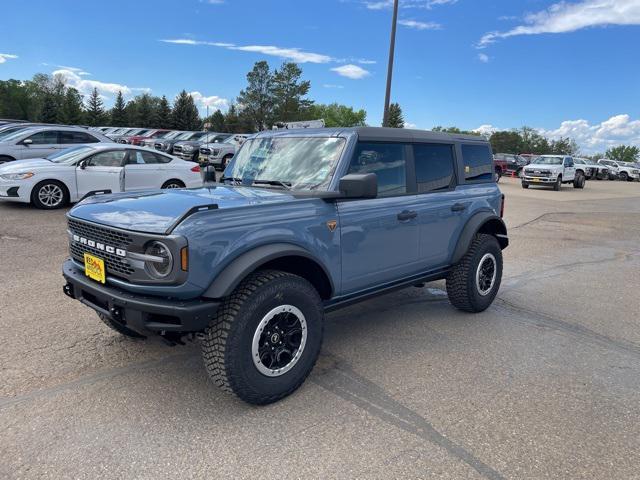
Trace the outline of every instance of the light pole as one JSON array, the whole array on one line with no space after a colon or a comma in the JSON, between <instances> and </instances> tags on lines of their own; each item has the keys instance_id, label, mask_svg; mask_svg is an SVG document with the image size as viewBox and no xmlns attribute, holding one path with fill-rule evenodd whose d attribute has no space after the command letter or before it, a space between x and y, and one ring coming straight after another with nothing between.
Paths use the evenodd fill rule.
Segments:
<instances>
[{"instance_id":1,"label":"light pole","mask_svg":"<svg viewBox=\"0 0 640 480\"><path fill-rule=\"evenodd\" d=\"M399 0L394 0L393 14L392 19L391 33L388 66L386 88L385 101L383 119L383 126L388 126L388 120L390 100L391 87L393 70L395 43L397 20Z\"/></svg>"}]
</instances>

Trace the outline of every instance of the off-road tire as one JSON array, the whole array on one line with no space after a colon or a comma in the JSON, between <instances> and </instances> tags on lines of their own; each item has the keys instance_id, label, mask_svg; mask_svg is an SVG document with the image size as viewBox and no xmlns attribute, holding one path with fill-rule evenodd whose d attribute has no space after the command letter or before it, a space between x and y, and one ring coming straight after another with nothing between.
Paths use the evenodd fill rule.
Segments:
<instances>
[{"instance_id":1,"label":"off-road tire","mask_svg":"<svg viewBox=\"0 0 640 480\"><path fill-rule=\"evenodd\" d=\"M127 328L121 324L115 321L101 313L98 313L97 315L103 323L113 330L117 332L126 337L138 339L143 339L147 337L145 337L134 331Z\"/></svg>"},{"instance_id":2,"label":"off-road tire","mask_svg":"<svg viewBox=\"0 0 640 480\"><path fill-rule=\"evenodd\" d=\"M67 188L63 183L56 180L44 180L34 186L31 193L31 203L39 209L50 210L62 208L69 204L70 197ZM39 197L39 192L45 187L57 187L61 193L61 198L60 202L53 205L48 205L42 202Z\"/></svg>"},{"instance_id":3,"label":"off-road tire","mask_svg":"<svg viewBox=\"0 0 640 480\"><path fill-rule=\"evenodd\" d=\"M577 189L583 189L585 185L586 179L584 175L580 172L578 172L575 177L573 181L573 187Z\"/></svg>"},{"instance_id":4,"label":"off-road tire","mask_svg":"<svg viewBox=\"0 0 640 480\"><path fill-rule=\"evenodd\" d=\"M500 287L503 265L502 252L496 237L486 234L476 234L466 254L453 268L448 275L446 281L447 292L450 303L459 310L472 313L482 312L488 308L495 298ZM496 276L490 291L484 296L479 293L476 282L476 273L481 259L488 253L492 254L495 259Z\"/></svg>"},{"instance_id":5,"label":"off-road tire","mask_svg":"<svg viewBox=\"0 0 640 480\"><path fill-rule=\"evenodd\" d=\"M560 191L562 186L562 176L559 175L556 182L553 187L553 190L556 191Z\"/></svg>"},{"instance_id":6,"label":"off-road tire","mask_svg":"<svg viewBox=\"0 0 640 480\"><path fill-rule=\"evenodd\" d=\"M216 385L226 392L234 394L244 401L252 404L263 405L275 402L291 394L303 383L315 364L322 345L324 313L320 296L314 287L304 278L289 273L273 270L265 270L252 273L223 301L205 332L201 344L205 369ZM291 369L280 376L272 377L265 375L258 370L252 357L252 344L254 334L263 317L271 310L283 304L297 307L305 317L307 333L306 343L299 359Z\"/></svg>"}]
</instances>

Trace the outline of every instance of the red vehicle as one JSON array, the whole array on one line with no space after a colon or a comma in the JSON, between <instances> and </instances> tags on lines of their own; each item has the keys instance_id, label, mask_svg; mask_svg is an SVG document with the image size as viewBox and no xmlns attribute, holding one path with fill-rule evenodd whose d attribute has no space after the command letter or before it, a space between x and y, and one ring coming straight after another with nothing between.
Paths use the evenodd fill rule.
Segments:
<instances>
[{"instance_id":1,"label":"red vehicle","mask_svg":"<svg viewBox=\"0 0 640 480\"><path fill-rule=\"evenodd\" d=\"M508 164L506 160L501 157L494 155L494 165L495 179L496 183L498 183L502 175L506 174L508 169Z\"/></svg>"},{"instance_id":2,"label":"red vehicle","mask_svg":"<svg viewBox=\"0 0 640 480\"><path fill-rule=\"evenodd\" d=\"M134 145L141 145L144 140L152 138L161 138L172 130L164 129L155 129L149 131L142 135L137 135L129 137L124 137L120 139L120 143L126 143Z\"/></svg>"}]
</instances>

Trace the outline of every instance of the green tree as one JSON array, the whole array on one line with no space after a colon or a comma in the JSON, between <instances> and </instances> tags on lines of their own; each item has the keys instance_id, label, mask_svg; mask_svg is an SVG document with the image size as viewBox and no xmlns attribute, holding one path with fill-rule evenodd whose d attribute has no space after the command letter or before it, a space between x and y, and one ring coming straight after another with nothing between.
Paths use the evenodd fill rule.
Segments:
<instances>
[{"instance_id":1,"label":"green tree","mask_svg":"<svg viewBox=\"0 0 640 480\"><path fill-rule=\"evenodd\" d=\"M492 134L490 138L490 142L494 153L506 153L515 154L524 153L523 146L523 139L517 131L511 130L513 131L499 131Z\"/></svg>"},{"instance_id":2,"label":"green tree","mask_svg":"<svg viewBox=\"0 0 640 480\"><path fill-rule=\"evenodd\" d=\"M549 149L548 153L552 154L565 155L573 155L571 156L578 155L579 149L575 141L569 137L565 138L561 137L560 139L556 140L552 140L549 144Z\"/></svg>"},{"instance_id":3,"label":"green tree","mask_svg":"<svg viewBox=\"0 0 640 480\"><path fill-rule=\"evenodd\" d=\"M613 160L624 162L637 162L640 158L640 148L633 146L621 145L607 150L606 154L606 158Z\"/></svg>"},{"instance_id":4,"label":"green tree","mask_svg":"<svg viewBox=\"0 0 640 480\"><path fill-rule=\"evenodd\" d=\"M530 127L524 126L518 132L522 140L521 151L512 153L530 153L540 155L549 153L551 147L549 141L534 129Z\"/></svg>"},{"instance_id":5,"label":"green tree","mask_svg":"<svg viewBox=\"0 0 640 480\"><path fill-rule=\"evenodd\" d=\"M154 102L152 98L147 92L138 96L133 100L132 125L139 127L147 128L152 126L154 122L154 108L153 104Z\"/></svg>"},{"instance_id":6,"label":"green tree","mask_svg":"<svg viewBox=\"0 0 640 480\"><path fill-rule=\"evenodd\" d=\"M382 125L390 128L404 128L405 124L401 107L400 107L399 103L390 103L389 108L386 125Z\"/></svg>"},{"instance_id":7,"label":"green tree","mask_svg":"<svg viewBox=\"0 0 640 480\"><path fill-rule=\"evenodd\" d=\"M52 92L48 92L45 94L40 114L40 122L45 123L54 123L58 122L58 104L54 95Z\"/></svg>"},{"instance_id":8,"label":"green tree","mask_svg":"<svg viewBox=\"0 0 640 480\"><path fill-rule=\"evenodd\" d=\"M459 134L472 135L481 136L481 134L475 131L462 130L459 128L454 126L450 127L447 127L437 126L432 129L432 131L436 132L440 132L454 134Z\"/></svg>"},{"instance_id":9,"label":"green tree","mask_svg":"<svg viewBox=\"0 0 640 480\"><path fill-rule=\"evenodd\" d=\"M252 71L247 74L247 87L241 91L238 97L238 103L242 105L242 110L241 115L246 118L251 122L253 129L260 131L271 127L273 123L274 108L273 85L273 76L266 61L255 62Z\"/></svg>"},{"instance_id":10,"label":"green tree","mask_svg":"<svg viewBox=\"0 0 640 480\"><path fill-rule=\"evenodd\" d=\"M103 102L98 92L97 88L94 88L88 100L87 105L86 117L88 125L93 126L101 126L104 122L105 118L105 114Z\"/></svg>"},{"instance_id":11,"label":"green tree","mask_svg":"<svg viewBox=\"0 0 640 480\"><path fill-rule=\"evenodd\" d=\"M212 115L204 121L209 124L209 130L215 132L226 132L225 117L224 115L218 108Z\"/></svg>"},{"instance_id":12,"label":"green tree","mask_svg":"<svg viewBox=\"0 0 640 480\"><path fill-rule=\"evenodd\" d=\"M154 126L157 128L169 129L172 125L171 111L171 107L166 97L163 95L159 101L157 109L157 117L156 115L157 124Z\"/></svg>"},{"instance_id":13,"label":"green tree","mask_svg":"<svg viewBox=\"0 0 640 480\"><path fill-rule=\"evenodd\" d=\"M182 90L175 100L172 115L172 121L173 127L179 130L200 130L201 122L197 108L193 99L185 90Z\"/></svg>"},{"instance_id":14,"label":"green tree","mask_svg":"<svg viewBox=\"0 0 640 480\"><path fill-rule=\"evenodd\" d=\"M127 125L127 118L125 110L126 106L122 92L119 90L113 107L110 111L110 125L115 126L121 127Z\"/></svg>"},{"instance_id":15,"label":"green tree","mask_svg":"<svg viewBox=\"0 0 640 480\"><path fill-rule=\"evenodd\" d=\"M0 118L9 118L21 120L36 120L33 105L33 99L31 94L25 83L14 79L0 81Z\"/></svg>"},{"instance_id":16,"label":"green tree","mask_svg":"<svg viewBox=\"0 0 640 480\"><path fill-rule=\"evenodd\" d=\"M70 125L77 125L83 123L83 99L79 92L74 87L70 87L66 89L60 113L60 122Z\"/></svg>"},{"instance_id":17,"label":"green tree","mask_svg":"<svg viewBox=\"0 0 640 480\"><path fill-rule=\"evenodd\" d=\"M306 112L313 103L311 100L304 98L308 93L311 85L309 81L301 81L302 70L297 64L290 62L285 62L280 69L275 71L272 78L272 88L274 119L281 122L296 121L304 118Z\"/></svg>"},{"instance_id":18,"label":"green tree","mask_svg":"<svg viewBox=\"0 0 640 480\"><path fill-rule=\"evenodd\" d=\"M362 109L356 111L351 107L335 103L330 104L315 104L310 107L306 114L307 120L316 119L324 119L326 127L349 127L366 126L366 111Z\"/></svg>"}]
</instances>

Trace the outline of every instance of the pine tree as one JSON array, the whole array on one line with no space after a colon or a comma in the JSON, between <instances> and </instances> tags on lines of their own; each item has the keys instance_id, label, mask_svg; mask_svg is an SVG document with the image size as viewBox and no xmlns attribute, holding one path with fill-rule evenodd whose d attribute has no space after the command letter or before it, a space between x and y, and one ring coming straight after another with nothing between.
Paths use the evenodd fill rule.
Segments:
<instances>
[{"instance_id":1,"label":"pine tree","mask_svg":"<svg viewBox=\"0 0 640 480\"><path fill-rule=\"evenodd\" d=\"M77 125L83 122L83 99L79 92L74 87L69 87L66 91L60 113L60 121L65 124L72 125Z\"/></svg>"},{"instance_id":2,"label":"pine tree","mask_svg":"<svg viewBox=\"0 0 640 480\"><path fill-rule=\"evenodd\" d=\"M42 107L40 114L40 121L43 123L58 123L58 104L52 92L46 92L44 96Z\"/></svg>"},{"instance_id":3,"label":"pine tree","mask_svg":"<svg viewBox=\"0 0 640 480\"><path fill-rule=\"evenodd\" d=\"M172 124L172 115L171 107L166 97L163 95L159 103L157 111L157 123L156 127L159 128L167 129L171 128Z\"/></svg>"},{"instance_id":4,"label":"pine tree","mask_svg":"<svg viewBox=\"0 0 640 480\"><path fill-rule=\"evenodd\" d=\"M276 120L281 122L296 121L305 118L305 113L314 102L304 98L308 93L310 89L310 81L299 81L303 71L297 64L290 62L285 62L280 69L275 71L272 80L272 91L274 107L274 116Z\"/></svg>"},{"instance_id":5,"label":"pine tree","mask_svg":"<svg viewBox=\"0 0 640 480\"><path fill-rule=\"evenodd\" d=\"M123 95L121 91L118 92L114 106L110 112L110 122L112 126L125 126L127 121L126 116L125 107L125 103Z\"/></svg>"},{"instance_id":6,"label":"pine tree","mask_svg":"<svg viewBox=\"0 0 640 480\"><path fill-rule=\"evenodd\" d=\"M216 132L225 132L226 125L225 124L225 117L218 108L207 120L210 125L210 130Z\"/></svg>"},{"instance_id":7,"label":"pine tree","mask_svg":"<svg viewBox=\"0 0 640 480\"><path fill-rule=\"evenodd\" d=\"M151 127L153 122L153 113L151 96L146 93L135 98L136 110L133 125L140 127Z\"/></svg>"},{"instance_id":8,"label":"pine tree","mask_svg":"<svg viewBox=\"0 0 640 480\"><path fill-rule=\"evenodd\" d=\"M273 123L274 104L273 93L273 77L266 61L255 62L252 71L247 74L248 87L241 91L238 97L238 103L242 105L242 114L251 121L253 128L259 131L269 128Z\"/></svg>"},{"instance_id":9,"label":"pine tree","mask_svg":"<svg viewBox=\"0 0 640 480\"><path fill-rule=\"evenodd\" d=\"M172 120L173 128L180 130L198 130L201 126L201 122L197 108L193 99L185 90L182 90L175 100L172 115Z\"/></svg>"},{"instance_id":10,"label":"pine tree","mask_svg":"<svg viewBox=\"0 0 640 480\"><path fill-rule=\"evenodd\" d=\"M94 88L89 98L87 108L87 112L86 116L88 125L93 126L100 126L104 123L105 114L103 102L98 92L97 88Z\"/></svg>"},{"instance_id":11,"label":"pine tree","mask_svg":"<svg viewBox=\"0 0 640 480\"><path fill-rule=\"evenodd\" d=\"M393 128L404 128L405 124L403 116L401 106L397 103L391 103L389 106L389 110L388 115L386 127Z\"/></svg>"}]
</instances>

